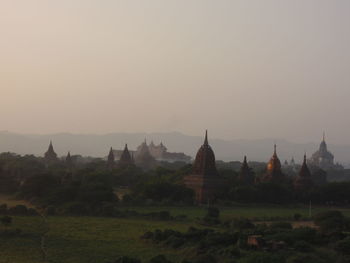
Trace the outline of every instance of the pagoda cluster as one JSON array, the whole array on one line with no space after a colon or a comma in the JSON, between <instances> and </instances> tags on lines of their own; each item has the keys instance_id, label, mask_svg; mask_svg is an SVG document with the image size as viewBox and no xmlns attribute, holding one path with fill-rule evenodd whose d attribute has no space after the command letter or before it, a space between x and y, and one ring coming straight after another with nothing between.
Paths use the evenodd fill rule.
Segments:
<instances>
[{"instance_id":1,"label":"pagoda cluster","mask_svg":"<svg viewBox=\"0 0 350 263\"><path fill-rule=\"evenodd\" d=\"M116 168L120 168L122 169L131 166L135 165L135 161L133 155L129 152L127 144L126 144L119 159L116 163L113 149L111 146L107 159L107 167L111 169ZM44 155L44 159L48 165L57 162L59 159L55 151L54 150L52 142L50 142L48 149L45 153ZM65 159L67 166L71 166L73 165L73 161L70 153L69 151Z\"/></svg>"},{"instance_id":2,"label":"pagoda cluster","mask_svg":"<svg viewBox=\"0 0 350 263\"><path fill-rule=\"evenodd\" d=\"M208 141L208 133L206 132L203 145L199 149L194 160L192 172L190 175L184 177L183 183L195 192L195 199L197 203L208 203L215 199L215 196L227 185L227 181L219 175L216 165L215 155ZM283 173L281 163L277 153L276 145L275 144L273 154L266 166L266 171L259 176L255 176L253 170L249 166L246 155L240 169L238 179L239 183L246 186L269 182L281 184L293 182L292 183L296 191L305 191L310 189L314 184L310 170L307 163L306 153L304 156L303 162L297 176L293 177L288 176ZM149 147L145 141L134 151L129 151L127 143L122 151L115 151L111 146L107 159L106 164L109 169L120 168L124 168L132 166L137 166L146 170L151 169L156 167L158 163L154 156L155 152L160 156L165 156L166 150L162 143L158 147L151 143ZM312 165L318 165L318 167L334 167L334 156L327 150L327 146L324 137L320 148L311 158L308 162ZM53 148L51 141L49 147L45 155L45 159L48 164L58 160L57 155ZM73 162L69 151L66 158L67 165L71 166ZM119 159L116 162L115 153L118 152ZM172 158L177 155L171 154Z\"/></svg>"},{"instance_id":3,"label":"pagoda cluster","mask_svg":"<svg viewBox=\"0 0 350 263\"><path fill-rule=\"evenodd\" d=\"M185 177L184 180L184 184L195 191L195 199L197 203L207 203L211 202L224 186L226 182L219 174L216 167L215 156L214 152L208 142L208 135L206 131L204 142L198 151L193 166L192 174ZM282 172L282 166L277 154L276 145L274 147L274 152L266 167L266 171L262 176L255 177L253 171L249 166L247 161L247 157L245 156L239 172L238 181L243 185L251 185L268 182L285 183L291 179ZM300 191L310 189L313 184L310 171L307 165L306 155L304 155L304 160L298 175L294 178L293 183L295 190Z\"/></svg>"},{"instance_id":4,"label":"pagoda cluster","mask_svg":"<svg viewBox=\"0 0 350 263\"><path fill-rule=\"evenodd\" d=\"M107 164L108 168L112 169L115 168L122 168L120 169L126 168L130 166L133 166L135 163L133 155L130 154L127 144L126 143L123 151L118 162L116 163L113 149L111 146L110 151L107 158Z\"/></svg>"}]
</instances>

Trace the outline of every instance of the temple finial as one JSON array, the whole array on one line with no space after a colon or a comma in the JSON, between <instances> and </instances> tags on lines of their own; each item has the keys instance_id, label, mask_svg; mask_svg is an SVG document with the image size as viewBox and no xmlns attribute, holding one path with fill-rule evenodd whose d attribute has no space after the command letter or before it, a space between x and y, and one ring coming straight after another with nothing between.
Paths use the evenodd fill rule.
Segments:
<instances>
[{"instance_id":1,"label":"temple finial","mask_svg":"<svg viewBox=\"0 0 350 263\"><path fill-rule=\"evenodd\" d=\"M277 149L276 151L277 146L275 142L274 147L274 154L277 154Z\"/></svg>"},{"instance_id":2,"label":"temple finial","mask_svg":"<svg viewBox=\"0 0 350 263\"><path fill-rule=\"evenodd\" d=\"M247 163L247 158L248 157L244 156L244 163Z\"/></svg>"},{"instance_id":3,"label":"temple finial","mask_svg":"<svg viewBox=\"0 0 350 263\"><path fill-rule=\"evenodd\" d=\"M208 133L206 129L205 136L204 145L208 145Z\"/></svg>"},{"instance_id":4,"label":"temple finial","mask_svg":"<svg viewBox=\"0 0 350 263\"><path fill-rule=\"evenodd\" d=\"M325 132L323 132L323 140L325 143Z\"/></svg>"}]
</instances>

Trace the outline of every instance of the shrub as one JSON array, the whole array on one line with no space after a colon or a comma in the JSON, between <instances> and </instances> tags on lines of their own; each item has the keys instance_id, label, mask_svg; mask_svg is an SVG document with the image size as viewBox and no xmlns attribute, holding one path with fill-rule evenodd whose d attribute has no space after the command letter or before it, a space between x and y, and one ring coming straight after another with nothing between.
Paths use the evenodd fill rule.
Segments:
<instances>
[{"instance_id":1,"label":"shrub","mask_svg":"<svg viewBox=\"0 0 350 263\"><path fill-rule=\"evenodd\" d=\"M7 214L7 208L8 210L7 204L3 204L1 205L0 206L0 214L5 215L3 214Z\"/></svg>"},{"instance_id":2,"label":"shrub","mask_svg":"<svg viewBox=\"0 0 350 263\"><path fill-rule=\"evenodd\" d=\"M184 235L185 239L190 241L197 242L210 233L214 231L210 229L199 229L192 227L190 227L186 233Z\"/></svg>"},{"instance_id":3,"label":"shrub","mask_svg":"<svg viewBox=\"0 0 350 263\"><path fill-rule=\"evenodd\" d=\"M285 262L278 257L273 255L266 252L251 252L253 253L249 253L246 257L242 258L237 262L241 263L280 263Z\"/></svg>"},{"instance_id":4,"label":"shrub","mask_svg":"<svg viewBox=\"0 0 350 263\"><path fill-rule=\"evenodd\" d=\"M209 254L204 254L206 255L201 255L196 258L194 262L195 263L215 263L217 262L214 256L213 256Z\"/></svg>"},{"instance_id":5,"label":"shrub","mask_svg":"<svg viewBox=\"0 0 350 263\"><path fill-rule=\"evenodd\" d=\"M138 259L128 257L124 256L119 258L113 263L140 263L142 262Z\"/></svg>"},{"instance_id":6,"label":"shrub","mask_svg":"<svg viewBox=\"0 0 350 263\"><path fill-rule=\"evenodd\" d=\"M8 211L9 214L14 215L26 215L28 214L28 210L26 206L24 205L17 205L17 206L9 208Z\"/></svg>"},{"instance_id":7,"label":"shrub","mask_svg":"<svg viewBox=\"0 0 350 263\"><path fill-rule=\"evenodd\" d=\"M340 253L344 255L350 255L350 236L348 236L348 237L342 240L338 241L335 245L335 250Z\"/></svg>"},{"instance_id":8,"label":"shrub","mask_svg":"<svg viewBox=\"0 0 350 263\"><path fill-rule=\"evenodd\" d=\"M293 257L288 258L287 263L305 263L303 262L312 263L327 263L329 262L328 259L323 258L313 254L298 254L296 255L291 256Z\"/></svg>"},{"instance_id":9,"label":"shrub","mask_svg":"<svg viewBox=\"0 0 350 263\"><path fill-rule=\"evenodd\" d=\"M245 218L235 218L235 219L231 221L230 226L234 229L240 230L249 229L253 229L255 226L249 219Z\"/></svg>"},{"instance_id":10,"label":"shrub","mask_svg":"<svg viewBox=\"0 0 350 263\"><path fill-rule=\"evenodd\" d=\"M307 242L312 243L317 239L316 236L316 232L313 228L303 227L305 228L287 229L282 229L280 228L275 231L272 228L272 234L266 236L267 239L272 240L279 241L283 241L290 245L292 245L299 241L303 241Z\"/></svg>"},{"instance_id":11,"label":"shrub","mask_svg":"<svg viewBox=\"0 0 350 263\"><path fill-rule=\"evenodd\" d=\"M220 246L223 247L231 245L237 243L239 237L238 234L230 234L226 232L224 233L220 233L217 232L213 233L208 233L208 234L205 239L202 240L199 245L199 249L202 250Z\"/></svg>"},{"instance_id":12,"label":"shrub","mask_svg":"<svg viewBox=\"0 0 350 263\"><path fill-rule=\"evenodd\" d=\"M158 183L149 184L144 186L139 190L139 194L141 195L143 199L150 199L154 201L161 202L165 200L169 201L172 203L180 203L193 204L193 200L194 194L193 190L189 189L182 185L179 185L166 182L156 182Z\"/></svg>"},{"instance_id":13,"label":"shrub","mask_svg":"<svg viewBox=\"0 0 350 263\"><path fill-rule=\"evenodd\" d=\"M294 247L297 251L307 253L313 251L313 247L308 243L304 241L300 240L302 241L297 241L294 245Z\"/></svg>"},{"instance_id":14,"label":"shrub","mask_svg":"<svg viewBox=\"0 0 350 263\"><path fill-rule=\"evenodd\" d=\"M12 218L8 216L4 216L0 218L0 222L6 227L9 227L7 226L11 225L12 221Z\"/></svg>"},{"instance_id":15,"label":"shrub","mask_svg":"<svg viewBox=\"0 0 350 263\"><path fill-rule=\"evenodd\" d=\"M164 255L159 255L157 256L156 256L149 260L149 263L173 263L167 259Z\"/></svg>"},{"instance_id":16,"label":"shrub","mask_svg":"<svg viewBox=\"0 0 350 263\"><path fill-rule=\"evenodd\" d=\"M176 236L170 236L165 242L166 245L176 249L177 248L181 247L184 243L185 243L184 238Z\"/></svg>"},{"instance_id":17,"label":"shrub","mask_svg":"<svg viewBox=\"0 0 350 263\"><path fill-rule=\"evenodd\" d=\"M27 210L28 215L32 216L36 216L39 215L39 214L36 209L32 208L28 208L28 212Z\"/></svg>"},{"instance_id":18,"label":"shrub","mask_svg":"<svg viewBox=\"0 0 350 263\"><path fill-rule=\"evenodd\" d=\"M330 234L343 231L349 228L349 222L340 211L329 211L321 213L320 213L314 216L314 219L315 225L319 226L321 231L322 232L326 234Z\"/></svg>"},{"instance_id":19,"label":"shrub","mask_svg":"<svg viewBox=\"0 0 350 263\"><path fill-rule=\"evenodd\" d=\"M264 182L266 183L261 183L256 186L257 192L257 197L256 202L271 203L279 204L290 203L293 199L293 194L289 186L289 185L282 184L273 182Z\"/></svg>"},{"instance_id":20,"label":"shrub","mask_svg":"<svg viewBox=\"0 0 350 263\"><path fill-rule=\"evenodd\" d=\"M220 210L218 208L214 207L208 207L206 216L202 219L203 223L209 225L215 225L220 223L219 217L220 215Z\"/></svg>"},{"instance_id":21,"label":"shrub","mask_svg":"<svg viewBox=\"0 0 350 263\"><path fill-rule=\"evenodd\" d=\"M208 207L206 217L215 218L219 218L220 214L220 210L216 207Z\"/></svg>"},{"instance_id":22,"label":"shrub","mask_svg":"<svg viewBox=\"0 0 350 263\"><path fill-rule=\"evenodd\" d=\"M95 214L100 216L111 217L116 215L117 214L116 212L115 205L112 203L108 202L104 202L100 205L99 205Z\"/></svg>"},{"instance_id":23,"label":"shrub","mask_svg":"<svg viewBox=\"0 0 350 263\"><path fill-rule=\"evenodd\" d=\"M23 185L20 188L20 193L26 198L40 198L50 195L48 194L59 186L59 181L53 176L49 174L41 174L43 175L38 175L30 177L24 181Z\"/></svg>"},{"instance_id":24,"label":"shrub","mask_svg":"<svg viewBox=\"0 0 350 263\"><path fill-rule=\"evenodd\" d=\"M302 217L302 215L298 213L295 213L293 217L294 217L294 220L299 221Z\"/></svg>"},{"instance_id":25,"label":"shrub","mask_svg":"<svg viewBox=\"0 0 350 263\"><path fill-rule=\"evenodd\" d=\"M292 232L296 239L300 241L304 241L309 243L313 243L319 239L317 236L317 233L315 229L314 228L306 227L302 227L298 228L294 228Z\"/></svg>"},{"instance_id":26,"label":"shrub","mask_svg":"<svg viewBox=\"0 0 350 263\"><path fill-rule=\"evenodd\" d=\"M94 183L90 182L83 185L82 185L80 189L79 188L78 200L82 202L97 204L104 202L112 202L117 201L117 198L113 191L113 187L106 185L102 183Z\"/></svg>"},{"instance_id":27,"label":"shrub","mask_svg":"<svg viewBox=\"0 0 350 263\"><path fill-rule=\"evenodd\" d=\"M161 211L159 212L154 212L146 214L144 215L149 216L153 219L158 220L165 220L163 221L171 220L172 218L169 211Z\"/></svg>"},{"instance_id":28,"label":"shrub","mask_svg":"<svg viewBox=\"0 0 350 263\"><path fill-rule=\"evenodd\" d=\"M0 237L12 237L20 235L22 232L22 230L18 228L14 229L9 228L11 229L6 229L0 232Z\"/></svg>"},{"instance_id":29,"label":"shrub","mask_svg":"<svg viewBox=\"0 0 350 263\"><path fill-rule=\"evenodd\" d=\"M56 208L53 206L48 206L45 210L45 214L49 216L52 216L56 214Z\"/></svg>"},{"instance_id":30,"label":"shrub","mask_svg":"<svg viewBox=\"0 0 350 263\"><path fill-rule=\"evenodd\" d=\"M292 225L290 224L292 223L286 222L274 222L276 223L272 223L270 226L270 228L279 229L293 229Z\"/></svg>"},{"instance_id":31,"label":"shrub","mask_svg":"<svg viewBox=\"0 0 350 263\"><path fill-rule=\"evenodd\" d=\"M61 210L63 214L74 215L89 215L89 208L86 204L79 202L72 202L74 203L69 203L64 206L63 206Z\"/></svg>"}]
</instances>

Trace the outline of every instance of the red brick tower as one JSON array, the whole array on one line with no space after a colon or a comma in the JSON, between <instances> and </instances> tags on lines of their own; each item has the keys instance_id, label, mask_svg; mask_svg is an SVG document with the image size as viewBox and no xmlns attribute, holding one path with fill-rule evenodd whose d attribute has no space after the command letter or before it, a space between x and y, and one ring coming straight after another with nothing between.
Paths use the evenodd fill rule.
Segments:
<instances>
[{"instance_id":1,"label":"red brick tower","mask_svg":"<svg viewBox=\"0 0 350 263\"><path fill-rule=\"evenodd\" d=\"M195 193L195 199L197 203L207 203L215 198L215 194L219 191L223 184L222 178L220 177L216 168L215 155L213 151L208 142L207 131L206 133L204 143L198 151L194 162L193 167L192 175L187 176L184 178L184 182L187 187L193 189Z\"/></svg>"}]
</instances>

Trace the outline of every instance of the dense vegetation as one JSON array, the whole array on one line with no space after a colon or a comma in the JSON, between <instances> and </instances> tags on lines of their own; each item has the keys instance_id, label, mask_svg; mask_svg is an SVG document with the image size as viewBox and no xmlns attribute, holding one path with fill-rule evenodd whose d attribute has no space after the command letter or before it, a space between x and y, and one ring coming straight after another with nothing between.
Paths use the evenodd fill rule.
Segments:
<instances>
[{"instance_id":1,"label":"dense vegetation","mask_svg":"<svg viewBox=\"0 0 350 263\"><path fill-rule=\"evenodd\" d=\"M103 263L126 262L176 262L180 263L191 262L248 262L252 263L269 262L287 263L292 262L349 262L349 240L350 220L338 211L326 211L313 216L317 228L306 226L293 227L289 221L279 221L284 219L282 209L278 221L268 222L255 222L248 218L240 217L241 212L237 211L236 217L227 218L221 216L221 211L216 208L207 209L202 208L200 216L196 219L177 220L178 215L171 213L171 219L154 219L137 217L131 218L81 217L48 217L45 223L39 216L10 216L11 219L0 217L0 241L1 257L0 262L24 262L28 263L47 262ZM248 239L253 236L261 237L262 243L258 246L248 243ZM41 238L45 234L45 260L41 248ZM255 216L263 216L257 212Z\"/></svg>"},{"instance_id":2,"label":"dense vegetation","mask_svg":"<svg viewBox=\"0 0 350 263\"><path fill-rule=\"evenodd\" d=\"M181 163L165 164L152 170L145 171L133 166L122 169L109 169L102 159L94 159L86 163L74 162L68 165L64 160L48 164L41 158L4 153L0 155L0 194L25 200L36 208L19 204L11 206L0 205L0 249L2 253L0 262L85 262L104 263L125 262L181 262L186 263L213 262L247 262L251 263L278 262L284 263L311 262L349 262L349 211L345 207L349 205L350 197L350 182L326 183L321 180L308 192L298 192L294 190L291 179L281 183L261 183L253 185L246 185L239 182L237 171L221 163L219 172L228 182L216 197L214 205L221 208L210 207L206 209L193 206L194 192L183 185L183 177L191 172L192 166ZM311 200L312 205L337 206L337 212L325 208L312 208L312 219L305 204L309 205ZM247 243L250 236L259 236L264 240L259 248ZM256 175L264 172L259 164L254 171ZM301 227L293 227L291 223L300 223ZM338 211L345 211L345 215Z\"/></svg>"},{"instance_id":3,"label":"dense vegetation","mask_svg":"<svg viewBox=\"0 0 350 263\"><path fill-rule=\"evenodd\" d=\"M193 205L193 191L182 185L183 177L191 173L191 166L182 163L170 164L163 163L163 166L149 171L145 171L133 166L122 169L108 169L104 160L95 159L87 163L75 163L69 165L65 162L61 161L48 165L40 158L32 156L20 156L8 153L0 154L0 193L7 194L14 194L31 202L40 207L48 208L52 212L64 214L99 215L114 214L110 212L118 206L133 205ZM350 204L350 182L317 184L309 191L295 192L291 180L281 183L261 183L254 185L243 185L238 180L238 173L234 170L227 168L221 164L220 173L228 182L217 197L217 202L229 204L230 202L251 203L273 203L282 204L305 203L343 205ZM257 166L255 173L263 172L261 166Z\"/></svg>"}]
</instances>

